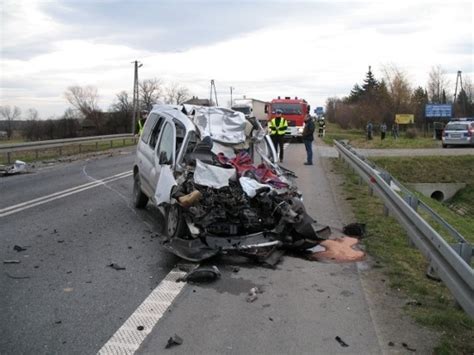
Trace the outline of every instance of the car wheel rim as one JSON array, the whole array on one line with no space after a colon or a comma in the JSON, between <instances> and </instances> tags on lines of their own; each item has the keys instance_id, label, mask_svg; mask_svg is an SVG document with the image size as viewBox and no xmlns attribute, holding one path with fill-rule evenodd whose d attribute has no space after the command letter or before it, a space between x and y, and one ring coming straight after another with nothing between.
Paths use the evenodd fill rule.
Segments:
<instances>
[{"instance_id":1,"label":"car wheel rim","mask_svg":"<svg viewBox=\"0 0 474 355\"><path fill-rule=\"evenodd\" d=\"M169 210L168 217L167 229L168 231L168 236L172 236L175 234L177 226L178 215L178 211L176 206L171 206Z\"/></svg>"}]
</instances>

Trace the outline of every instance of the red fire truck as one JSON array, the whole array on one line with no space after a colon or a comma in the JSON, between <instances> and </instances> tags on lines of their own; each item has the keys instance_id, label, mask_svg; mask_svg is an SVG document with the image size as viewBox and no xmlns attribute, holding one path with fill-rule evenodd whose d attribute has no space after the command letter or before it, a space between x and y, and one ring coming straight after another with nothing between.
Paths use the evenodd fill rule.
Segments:
<instances>
[{"instance_id":1,"label":"red fire truck","mask_svg":"<svg viewBox=\"0 0 474 355\"><path fill-rule=\"evenodd\" d=\"M267 113L268 122L276 116L276 110L279 109L282 111L282 115L288 122L288 129L286 135L296 138L300 138L303 132L304 120L305 116L310 113L310 106L306 100L296 97L293 99L286 97L282 98L278 97L277 99L273 99L265 108L265 113Z\"/></svg>"}]
</instances>

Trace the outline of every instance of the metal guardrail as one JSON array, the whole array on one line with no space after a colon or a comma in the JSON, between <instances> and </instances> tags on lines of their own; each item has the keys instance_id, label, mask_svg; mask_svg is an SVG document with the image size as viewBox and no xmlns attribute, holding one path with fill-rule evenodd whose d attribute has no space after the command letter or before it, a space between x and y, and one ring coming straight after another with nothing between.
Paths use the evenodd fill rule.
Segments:
<instances>
[{"instance_id":1,"label":"metal guardrail","mask_svg":"<svg viewBox=\"0 0 474 355\"><path fill-rule=\"evenodd\" d=\"M84 143L91 143L96 142L96 150L99 141L110 141L111 147L113 147L113 141L123 139L125 145L125 139L135 138L134 134L116 134L112 135L95 136L63 139L47 140L35 142L30 142L14 144L0 144L0 154L6 154L8 163L10 164L12 159L11 158L12 153L22 151L36 151L36 158L38 158L38 151L53 148L58 148L61 156L61 148L66 146L77 145L81 146ZM79 153L81 152L79 148Z\"/></svg>"},{"instance_id":2,"label":"metal guardrail","mask_svg":"<svg viewBox=\"0 0 474 355\"><path fill-rule=\"evenodd\" d=\"M369 185L369 189L374 192L383 200L385 207L399 222L403 226L412 242L430 262L432 269L446 285L458 303L474 319L474 271L470 265L470 260L472 256L472 246L451 226L425 204L420 201L389 174L357 154L351 147L341 142L333 141L340 155L359 175ZM450 245L444 239L430 224L417 213L418 206L426 211L456 239L457 243Z\"/></svg>"}]
</instances>

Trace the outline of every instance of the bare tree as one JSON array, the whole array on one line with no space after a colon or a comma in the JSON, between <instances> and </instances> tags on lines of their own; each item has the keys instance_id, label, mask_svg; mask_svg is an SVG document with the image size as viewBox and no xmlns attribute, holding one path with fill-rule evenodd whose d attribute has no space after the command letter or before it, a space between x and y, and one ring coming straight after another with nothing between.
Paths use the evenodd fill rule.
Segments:
<instances>
[{"instance_id":1,"label":"bare tree","mask_svg":"<svg viewBox=\"0 0 474 355\"><path fill-rule=\"evenodd\" d=\"M117 92L115 100L111 107L112 110L117 112L121 112L130 113L133 111L133 103L130 98L128 93L126 91L122 91L118 93Z\"/></svg>"},{"instance_id":2,"label":"bare tree","mask_svg":"<svg viewBox=\"0 0 474 355\"><path fill-rule=\"evenodd\" d=\"M111 110L113 113L107 122L107 128L115 133L120 133L129 131L132 123L133 108L133 103L132 99L126 91L122 91L116 94L115 102L111 106Z\"/></svg>"},{"instance_id":3,"label":"bare tree","mask_svg":"<svg viewBox=\"0 0 474 355\"><path fill-rule=\"evenodd\" d=\"M190 98L190 94L188 89L186 87L182 86L181 86L177 83L173 83L167 88L166 93L166 103L170 104L174 104L178 105L181 104Z\"/></svg>"},{"instance_id":4,"label":"bare tree","mask_svg":"<svg viewBox=\"0 0 474 355\"><path fill-rule=\"evenodd\" d=\"M140 82L139 83L139 88L140 106L142 110L151 111L152 107L159 99L162 95L163 92L162 81L156 78L152 79L146 79Z\"/></svg>"},{"instance_id":5,"label":"bare tree","mask_svg":"<svg viewBox=\"0 0 474 355\"><path fill-rule=\"evenodd\" d=\"M101 127L101 114L100 110L98 106L98 95L97 88L90 86L83 87L77 86L70 86L65 93L65 97L69 103L83 115L85 119L90 119L95 126L97 133L100 133Z\"/></svg>"},{"instance_id":6,"label":"bare tree","mask_svg":"<svg viewBox=\"0 0 474 355\"><path fill-rule=\"evenodd\" d=\"M410 107L411 98L412 94L412 89L407 77L406 73L401 70L393 64L384 67L383 70L384 76L384 80L387 86L391 99L393 105L393 109L394 113L407 113Z\"/></svg>"},{"instance_id":7,"label":"bare tree","mask_svg":"<svg viewBox=\"0 0 474 355\"><path fill-rule=\"evenodd\" d=\"M20 118L21 112L20 108L16 106L14 106L13 111L9 105L5 105L7 106L0 106L0 114L7 122L7 135L8 139L10 139L12 135L13 131L13 121Z\"/></svg>"},{"instance_id":8,"label":"bare tree","mask_svg":"<svg viewBox=\"0 0 474 355\"><path fill-rule=\"evenodd\" d=\"M449 81L446 77L446 71L442 67L438 65L438 66L432 68L429 74L428 85L427 83L429 98L433 103L441 103L442 101L443 89L447 94L448 90Z\"/></svg>"}]
</instances>

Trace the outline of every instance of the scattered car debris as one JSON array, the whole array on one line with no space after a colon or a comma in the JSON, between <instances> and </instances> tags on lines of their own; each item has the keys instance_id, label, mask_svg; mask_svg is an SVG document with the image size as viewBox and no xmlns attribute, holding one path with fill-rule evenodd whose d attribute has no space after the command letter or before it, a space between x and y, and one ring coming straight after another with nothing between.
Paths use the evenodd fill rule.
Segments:
<instances>
[{"instance_id":1,"label":"scattered car debris","mask_svg":"<svg viewBox=\"0 0 474 355\"><path fill-rule=\"evenodd\" d=\"M112 268L116 270L126 270L126 268L119 265L115 263L112 263L108 265L107 266Z\"/></svg>"},{"instance_id":2,"label":"scattered car debris","mask_svg":"<svg viewBox=\"0 0 474 355\"><path fill-rule=\"evenodd\" d=\"M12 275L7 272L4 274L8 275L6 276L12 279L28 279L31 277L29 276L22 276Z\"/></svg>"},{"instance_id":3,"label":"scattered car debris","mask_svg":"<svg viewBox=\"0 0 474 355\"><path fill-rule=\"evenodd\" d=\"M362 238L365 237L366 233L366 224L358 223L352 223L343 227L343 233L349 236Z\"/></svg>"},{"instance_id":4,"label":"scattered car debris","mask_svg":"<svg viewBox=\"0 0 474 355\"><path fill-rule=\"evenodd\" d=\"M4 176L9 175L13 175L22 173L26 173L30 172L30 166L26 163L22 161L18 160L16 160L12 165L8 166L2 165L0 168L0 173Z\"/></svg>"},{"instance_id":5,"label":"scattered car debris","mask_svg":"<svg viewBox=\"0 0 474 355\"><path fill-rule=\"evenodd\" d=\"M222 276L217 266L213 266L209 267L199 267L194 269L189 272L183 277L178 279L177 282L197 282L195 283L204 282L212 282L216 280Z\"/></svg>"},{"instance_id":6,"label":"scattered car debris","mask_svg":"<svg viewBox=\"0 0 474 355\"><path fill-rule=\"evenodd\" d=\"M199 262L217 255L234 253L250 257L274 267L283 254L277 252L282 247L303 251L316 245L330 234L329 227L318 225L314 219L308 215L302 202L302 195L294 182L295 174L279 165L274 147L266 131L256 119L246 119L242 113L218 107L155 105L143 135L150 141L157 139L154 127L158 122L158 117L163 117L162 127L170 127L177 150L171 153L163 151L152 152L160 157L152 162L160 173L155 185L145 189L145 181L151 181L146 169L142 166L143 158L151 154L150 145L142 139L138 144L134 180L134 201L136 208L144 207L149 199L162 211L166 222L165 237L162 244L167 250L188 261Z\"/></svg>"},{"instance_id":7,"label":"scattered car debris","mask_svg":"<svg viewBox=\"0 0 474 355\"><path fill-rule=\"evenodd\" d=\"M252 287L254 288L251 288L246 298L246 301L249 303L251 303L258 299L258 295L257 294L262 292L256 287Z\"/></svg>"},{"instance_id":8,"label":"scattered car debris","mask_svg":"<svg viewBox=\"0 0 474 355\"><path fill-rule=\"evenodd\" d=\"M395 346L394 342L390 341L389 340L388 346L392 346L391 347Z\"/></svg>"},{"instance_id":9,"label":"scattered car debris","mask_svg":"<svg viewBox=\"0 0 474 355\"><path fill-rule=\"evenodd\" d=\"M410 347L410 345L409 347L407 343L402 343L403 348L404 348L409 351L412 352L416 352L416 349Z\"/></svg>"},{"instance_id":10,"label":"scattered car debris","mask_svg":"<svg viewBox=\"0 0 474 355\"><path fill-rule=\"evenodd\" d=\"M349 347L349 345L345 342L342 340L340 336L336 336L335 339L342 347Z\"/></svg>"},{"instance_id":11,"label":"scattered car debris","mask_svg":"<svg viewBox=\"0 0 474 355\"><path fill-rule=\"evenodd\" d=\"M183 343L183 339L179 336L176 334L173 335L173 336L169 338L165 347L167 349L177 345L181 345Z\"/></svg>"},{"instance_id":12,"label":"scattered car debris","mask_svg":"<svg viewBox=\"0 0 474 355\"><path fill-rule=\"evenodd\" d=\"M3 263L6 264L18 264L22 261L18 260L4 260Z\"/></svg>"},{"instance_id":13,"label":"scattered car debris","mask_svg":"<svg viewBox=\"0 0 474 355\"><path fill-rule=\"evenodd\" d=\"M12 248L16 251L19 252L26 251L27 249L18 245L16 245Z\"/></svg>"}]
</instances>

